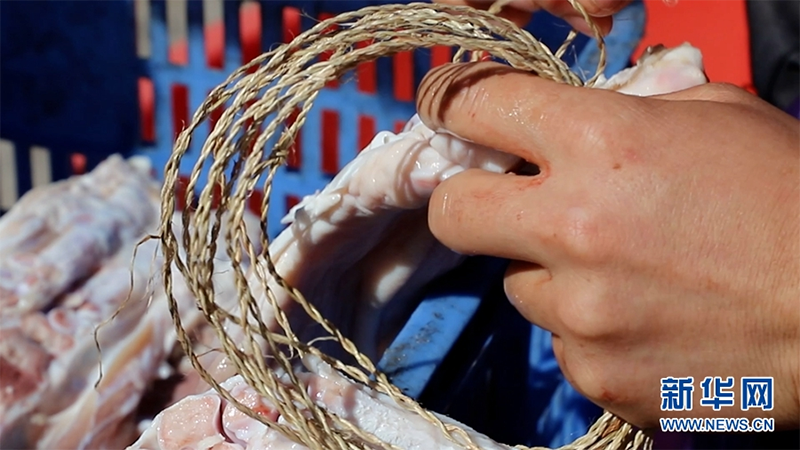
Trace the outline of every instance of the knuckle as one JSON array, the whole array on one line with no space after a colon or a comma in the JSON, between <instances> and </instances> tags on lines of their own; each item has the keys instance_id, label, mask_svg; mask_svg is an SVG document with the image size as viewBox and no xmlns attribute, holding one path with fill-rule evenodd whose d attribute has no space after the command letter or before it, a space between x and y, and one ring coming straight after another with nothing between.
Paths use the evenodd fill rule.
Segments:
<instances>
[{"instance_id":1,"label":"knuckle","mask_svg":"<svg viewBox=\"0 0 800 450\"><path fill-rule=\"evenodd\" d=\"M465 251L464 245L469 245L463 238L464 233L469 232L474 218L474 203L475 189L470 182L474 176L474 171L467 170L446 179L439 184L433 191L430 198L428 208L428 222L429 228L434 237L445 245L456 251L461 252Z\"/></svg>"},{"instance_id":2,"label":"knuckle","mask_svg":"<svg viewBox=\"0 0 800 450\"><path fill-rule=\"evenodd\" d=\"M506 297L522 316L530 322L547 329L552 325L551 320L545 312L548 305L552 304L554 300L546 287L552 280L552 275L549 270L541 266L518 262L511 262L504 277L503 284Z\"/></svg>"},{"instance_id":3,"label":"knuckle","mask_svg":"<svg viewBox=\"0 0 800 450\"><path fill-rule=\"evenodd\" d=\"M617 403L615 393L617 390L612 387L617 377L608 362L595 358L587 359L582 360L580 364L573 364L570 369L572 377L577 389L585 396L593 401L602 405Z\"/></svg>"},{"instance_id":4,"label":"knuckle","mask_svg":"<svg viewBox=\"0 0 800 450\"><path fill-rule=\"evenodd\" d=\"M523 272L515 262L511 262L504 277L503 282L504 292L507 298L513 302L515 304L520 296L527 291L527 284L524 279Z\"/></svg>"},{"instance_id":5,"label":"knuckle","mask_svg":"<svg viewBox=\"0 0 800 450\"><path fill-rule=\"evenodd\" d=\"M454 195L450 188L451 180L445 180L434 190L431 196L428 209L428 220L430 231L438 240L443 241L447 238L447 232L453 221L456 221L459 216L459 203L457 200L457 195Z\"/></svg>"},{"instance_id":6,"label":"knuckle","mask_svg":"<svg viewBox=\"0 0 800 450\"><path fill-rule=\"evenodd\" d=\"M590 149L598 153L606 152L608 149L613 148L615 140L619 140L619 129L613 119L609 118L602 120L595 120L588 123L574 124L582 128L575 131L578 136L582 135L582 149ZM597 117L603 117L607 111L602 111L598 109L594 113L598 114Z\"/></svg>"},{"instance_id":7,"label":"knuckle","mask_svg":"<svg viewBox=\"0 0 800 450\"><path fill-rule=\"evenodd\" d=\"M601 215L597 212L587 208L575 207L566 210L559 224L559 232L561 236L560 243L568 256L587 265L599 265L608 262L611 257L612 247L607 236L602 235L601 230L605 229Z\"/></svg>"},{"instance_id":8,"label":"knuckle","mask_svg":"<svg viewBox=\"0 0 800 450\"><path fill-rule=\"evenodd\" d=\"M706 99L726 103L736 102L742 98L743 90L735 85L730 83L724 82L726 83L711 83L706 85Z\"/></svg>"},{"instance_id":9,"label":"knuckle","mask_svg":"<svg viewBox=\"0 0 800 450\"><path fill-rule=\"evenodd\" d=\"M619 321L611 313L612 309L609 304L608 297L603 294L600 289L593 285L578 291L571 297L561 302L557 312L564 329L571 337L581 342L592 342L606 339L617 334Z\"/></svg>"},{"instance_id":10,"label":"knuckle","mask_svg":"<svg viewBox=\"0 0 800 450\"><path fill-rule=\"evenodd\" d=\"M586 352L582 347L571 342L569 343L565 342L561 345L557 346L554 339L553 346L554 353L565 376L573 387L584 396L591 400L597 402L605 396L603 387L607 378L602 374L608 370L603 367L604 360L591 357L592 352Z\"/></svg>"}]
</instances>

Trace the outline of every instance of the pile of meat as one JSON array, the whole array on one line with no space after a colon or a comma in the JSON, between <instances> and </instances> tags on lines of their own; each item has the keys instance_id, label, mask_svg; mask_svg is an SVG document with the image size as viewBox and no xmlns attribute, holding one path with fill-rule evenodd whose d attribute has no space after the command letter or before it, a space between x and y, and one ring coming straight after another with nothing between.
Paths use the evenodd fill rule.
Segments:
<instances>
[{"instance_id":1,"label":"pile of meat","mask_svg":"<svg viewBox=\"0 0 800 450\"><path fill-rule=\"evenodd\" d=\"M163 260L157 240L136 244L158 229L160 185L151 177L147 161L112 156L90 173L29 192L0 222L0 448L113 448L170 449L300 449L274 431L234 409L203 383L178 352L160 275ZM400 134L382 132L320 192L305 198L285 218L286 229L270 246L278 271L373 358L378 357L408 313L417 292L429 281L459 264L463 257L443 248L427 229L426 206L433 189L448 177L470 168L506 173L520 163L517 158L428 129L415 116ZM456 448L436 428L382 396L343 377L318 360L305 359L301 378L319 405L402 448ZM700 52L687 44L673 49L653 49L634 66L597 86L636 95L655 95L706 83ZM281 421L274 409L241 380L220 353L208 352L202 361L235 396L273 419ZM214 336L205 329L193 298L178 278L176 294L185 327L192 329L198 348L214 348ZM321 332L277 286L278 300L303 340L314 338ZM230 306L235 298L223 244L219 245L214 283L219 302ZM276 326L262 289L254 282L250 286L258 296L267 325ZM510 449L468 429L483 448ZM258 220L248 216L248 231L257 243Z\"/></svg>"}]
</instances>

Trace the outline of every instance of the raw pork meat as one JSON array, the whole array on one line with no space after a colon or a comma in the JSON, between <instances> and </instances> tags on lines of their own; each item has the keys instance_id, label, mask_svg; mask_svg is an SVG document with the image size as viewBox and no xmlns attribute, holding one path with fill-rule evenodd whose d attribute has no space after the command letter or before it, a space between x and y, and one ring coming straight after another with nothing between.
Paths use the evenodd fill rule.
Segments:
<instances>
[{"instance_id":1,"label":"raw pork meat","mask_svg":"<svg viewBox=\"0 0 800 450\"><path fill-rule=\"evenodd\" d=\"M146 390L156 378L170 376L172 369L165 364L177 340L168 310L160 275L162 263L159 241L151 240L139 247L133 260L135 246L146 234L156 232L161 188L149 174L149 163L112 156L90 173L28 192L0 222L0 362L0 448L121 448L133 441L138 434L134 415ZM175 292L186 328L194 329L201 318L185 285L178 276ZM234 298L233 279L225 269L227 257L222 250L217 255L219 271L215 278L222 300ZM98 354L94 337L95 329L106 321L97 334L102 353ZM103 379L95 389L102 358Z\"/></svg>"},{"instance_id":2,"label":"raw pork meat","mask_svg":"<svg viewBox=\"0 0 800 450\"><path fill-rule=\"evenodd\" d=\"M155 226L158 209L158 187L148 175L118 157L112 157L97 167L92 173L33 190L23 197L0 221L0 296L2 303L0 326L0 358L3 368L0 378L0 442L3 448L18 447L30 448L41 442L45 447L62 446L79 447L81 439L94 440L92 427L82 426L81 422L94 420L94 414L77 418L59 414L71 411L94 394L93 385L97 378L98 357L93 336L95 327L112 315L125 299L131 287L130 258L134 242ZM104 368L108 372L134 378L133 383L144 384L149 378L137 371L135 356L143 340L134 338L139 316L144 313L145 279L150 275L137 270L131 305L122 312L114 324L101 330L99 338L104 350ZM115 426L116 415L130 413L121 398L100 416ZM69 430L82 434L73 441L51 441L48 436ZM117 388L112 375L105 379L99 394L111 395ZM113 357L118 352L133 353L122 359ZM109 407L99 400L95 410Z\"/></svg>"},{"instance_id":3,"label":"raw pork meat","mask_svg":"<svg viewBox=\"0 0 800 450\"><path fill-rule=\"evenodd\" d=\"M306 448L289 440L275 430L244 414L221 398L213 391L185 398L158 416L150 427L130 449L135 450L180 450L188 448L196 449L235 450L301 450ZM445 437L441 431L421 416L410 414L387 395L377 393L344 377L317 358L308 357L305 364L309 372L301 374L300 378L310 397L320 406L381 439L404 449L429 449L454 450L462 448ZM239 401L271 420L286 424L275 408L265 401L239 377L235 376L221 385ZM485 450L509 450L513 447L496 443L482 434L444 416L436 415L446 424L458 425L466 431L475 443Z\"/></svg>"}]
</instances>

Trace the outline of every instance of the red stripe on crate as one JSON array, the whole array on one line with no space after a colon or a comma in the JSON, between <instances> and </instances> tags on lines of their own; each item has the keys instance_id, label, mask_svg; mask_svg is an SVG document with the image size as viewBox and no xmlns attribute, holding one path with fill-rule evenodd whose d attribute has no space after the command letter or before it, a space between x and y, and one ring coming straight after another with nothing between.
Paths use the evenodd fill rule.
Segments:
<instances>
[{"instance_id":1,"label":"red stripe on crate","mask_svg":"<svg viewBox=\"0 0 800 450\"><path fill-rule=\"evenodd\" d=\"M219 106L211 111L209 115L209 121L210 133L215 129L216 125L220 118L223 112L223 106ZM210 90L209 93L210 95Z\"/></svg>"},{"instance_id":2,"label":"red stripe on crate","mask_svg":"<svg viewBox=\"0 0 800 450\"><path fill-rule=\"evenodd\" d=\"M222 195L222 188L220 184L214 184L212 190L212 209L218 209L219 207Z\"/></svg>"},{"instance_id":3,"label":"red stripe on crate","mask_svg":"<svg viewBox=\"0 0 800 450\"><path fill-rule=\"evenodd\" d=\"M184 66L188 64L188 11L186 2L179 2L165 1L166 13L167 43L168 61L172 64L180 66Z\"/></svg>"},{"instance_id":4,"label":"red stripe on crate","mask_svg":"<svg viewBox=\"0 0 800 450\"><path fill-rule=\"evenodd\" d=\"M221 69L224 67L225 44L225 31L224 22L221 20L207 25L204 29L205 51L207 64L210 68Z\"/></svg>"},{"instance_id":5,"label":"red stripe on crate","mask_svg":"<svg viewBox=\"0 0 800 450\"><path fill-rule=\"evenodd\" d=\"M287 167L291 170L300 170L302 163L302 149L301 132L298 131L294 141L289 150L287 158ZM300 111L297 107L287 120L286 126L291 127L296 121Z\"/></svg>"},{"instance_id":6,"label":"red stripe on crate","mask_svg":"<svg viewBox=\"0 0 800 450\"><path fill-rule=\"evenodd\" d=\"M252 213L260 217L261 213L261 207L263 199L263 191L257 189L252 191L248 200L248 207Z\"/></svg>"},{"instance_id":7,"label":"red stripe on crate","mask_svg":"<svg viewBox=\"0 0 800 450\"><path fill-rule=\"evenodd\" d=\"M179 134L188 123L189 115L189 96L188 87L181 84L173 84L171 89L172 99L173 130L174 132L173 139L176 139Z\"/></svg>"},{"instance_id":8,"label":"red stripe on crate","mask_svg":"<svg viewBox=\"0 0 800 450\"><path fill-rule=\"evenodd\" d=\"M286 211L287 213L295 206L300 202L300 198L298 196L292 195L287 195L286 198Z\"/></svg>"},{"instance_id":9,"label":"red stripe on crate","mask_svg":"<svg viewBox=\"0 0 800 450\"><path fill-rule=\"evenodd\" d=\"M452 58L452 48L445 46L434 46L431 50L431 68L437 67L451 62Z\"/></svg>"},{"instance_id":10,"label":"red stripe on crate","mask_svg":"<svg viewBox=\"0 0 800 450\"><path fill-rule=\"evenodd\" d=\"M401 133L404 128L406 124L406 122L402 121L396 121L394 125L394 130L396 135L397 134Z\"/></svg>"},{"instance_id":11,"label":"red stripe on crate","mask_svg":"<svg viewBox=\"0 0 800 450\"><path fill-rule=\"evenodd\" d=\"M360 115L358 125L358 147L357 151L360 152L370 144L376 133L376 123L374 117L366 115Z\"/></svg>"},{"instance_id":12,"label":"red stripe on crate","mask_svg":"<svg viewBox=\"0 0 800 450\"><path fill-rule=\"evenodd\" d=\"M408 51L398 53L393 57L394 87L394 96L399 101L409 102L414 100L413 57L413 52Z\"/></svg>"},{"instance_id":13,"label":"red stripe on crate","mask_svg":"<svg viewBox=\"0 0 800 450\"><path fill-rule=\"evenodd\" d=\"M375 61L370 61L359 64L357 68L357 87L360 92L373 94L377 91L376 70L376 65ZM357 48L362 48L367 46L369 42L361 42L357 44Z\"/></svg>"},{"instance_id":14,"label":"red stripe on crate","mask_svg":"<svg viewBox=\"0 0 800 450\"><path fill-rule=\"evenodd\" d=\"M189 182L189 178L184 175L180 175L177 180L175 189L176 203L176 207L177 211L183 211L186 207L186 197L187 189Z\"/></svg>"},{"instance_id":15,"label":"red stripe on crate","mask_svg":"<svg viewBox=\"0 0 800 450\"><path fill-rule=\"evenodd\" d=\"M320 54L320 61L328 61L333 53L332 51L326 51ZM335 16L329 13L320 13L318 17L320 21L324 21ZM338 80L333 80L326 83L326 87L333 89L336 89L339 85ZM326 32L331 32L336 31L338 27L335 24L326 30Z\"/></svg>"},{"instance_id":16,"label":"red stripe on crate","mask_svg":"<svg viewBox=\"0 0 800 450\"><path fill-rule=\"evenodd\" d=\"M188 40L182 39L169 45L168 54L168 61L172 64L182 66L188 65Z\"/></svg>"},{"instance_id":17,"label":"red stripe on crate","mask_svg":"<svg viewBox=\"0 0 800 450\"><path fill-rule=\"evenodd\" d=\"M328 175L335 175L338 171L339 142L339 113L331 110L322 110L322 132L321 136L322 140L321 145L322 150L321 167L322 172Z\"/></svg>"},{"instance_id":18,"label":"red stripe on crate","mask_svg":"<svg viewBox=\"0 0 800 450\"><path fill-rule=\"evenodd\" d=\"M295 37L301 33L301 17L300 10L294 7L284 6L282 13L282 34L284 43L290 43Z\"/></svg>"},{"instance_id":19,"label":"red stripe on crate","mask_svg":"<svg viewBox=\"0 0 800 450\"><path fill-rule=\"evenodd\" d=\"M152 143L155 141L155 97L153 81L145 77L138 78L138 91L141 127L141 138L143 142Z\"/></svg>"},{"instance_id":20,"label":"red stripe on crate","mask_svg":"<svg viewBox=\"0 0 800 450\"><path fill-rule=\"evenodd\" d=\"M240 35L242 58L242 63L246 64L261 53L262 28L261 13L261 7L259 3L254 1L247 1L242 3L239 11Z\"/></svg>"},{"instance_id":21,"label":"red stripe on crate","mask_svg":"<svg viewBox=\"0 0 800 450\"><path fill-rule=\"evenodd\" d=\"M86 156L80 153L72 153L70 156L70 161L73 175L80 175L85 173L86 169L87 161Z\"/></svg>"}]
</instances>

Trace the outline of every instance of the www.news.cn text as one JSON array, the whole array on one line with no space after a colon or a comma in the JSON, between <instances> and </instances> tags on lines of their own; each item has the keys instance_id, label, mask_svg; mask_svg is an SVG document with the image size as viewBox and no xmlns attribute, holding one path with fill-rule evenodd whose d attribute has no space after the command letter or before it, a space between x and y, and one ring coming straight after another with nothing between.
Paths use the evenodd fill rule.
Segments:
<instances>
[{"instance_id":1,"label":"www.news.cn text","mask_svg":"<svg viewBox=\"0 0 800 450\"><path fill-rule=\"evenodd\" d=\"M774 418L753 418L752 420L745 418L663 418L659 420L662 432L771 432L775 430Z\"/></svg>"}]
</instances>

